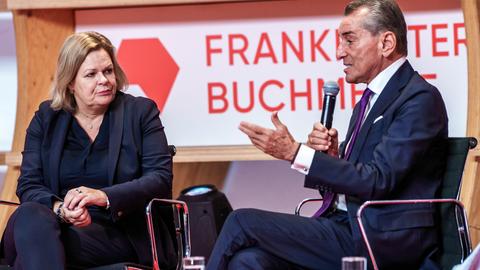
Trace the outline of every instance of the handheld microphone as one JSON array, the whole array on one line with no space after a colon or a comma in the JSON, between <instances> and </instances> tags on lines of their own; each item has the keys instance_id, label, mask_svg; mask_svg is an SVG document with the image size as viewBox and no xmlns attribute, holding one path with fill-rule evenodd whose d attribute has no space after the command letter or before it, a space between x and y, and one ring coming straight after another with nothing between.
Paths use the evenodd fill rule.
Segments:
<instances>
[{"instance_id":1,"label":"handheld microphone","mask_svg":"<svg viewBox=\"0 0 480 270\"><path fill-rule=\"evenodd\" d=\"M324 83L323 89L324 95L323 104L323 108L320 122L328 129L332 128L333 113L334 113L336 97L339 92L339 87L336 81L328 81Z\"/></svg>"}]
</instances>

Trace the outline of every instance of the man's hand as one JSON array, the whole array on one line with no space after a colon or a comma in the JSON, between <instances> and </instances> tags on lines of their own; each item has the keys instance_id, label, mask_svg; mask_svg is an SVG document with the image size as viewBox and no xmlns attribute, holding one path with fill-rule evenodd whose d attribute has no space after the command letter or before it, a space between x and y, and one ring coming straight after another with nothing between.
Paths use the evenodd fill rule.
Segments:
<instances>
[{"instance_id":1,"label":"man's hand","mask_svg":"<svg viewBox=\"0 0 480 270\"><path fill-rule=\"evenodd\" d=\"M255 146L262 151L278 159L292 161L299 146L299 143L295 141L293 137L288 130L288 129L280 120L278 116L278 112L274 112L271 117L271 120L275 127L275 130L270 129L246 122L240 122L239 129L247 135Z\"/></svg>"},{"instance_id":2,"label":"man's hand","mask_svg":"<svg viewBox=\"0 0 480 270\"><path fill-rule=\"evenodd\" d=\"M332 128L329 130L319 122L314 124L312 132L308 136L307 146L319 151L327 151L328 154L332 156L338 157L338 133L336 129Z\"/></svg>"}]
</instances>

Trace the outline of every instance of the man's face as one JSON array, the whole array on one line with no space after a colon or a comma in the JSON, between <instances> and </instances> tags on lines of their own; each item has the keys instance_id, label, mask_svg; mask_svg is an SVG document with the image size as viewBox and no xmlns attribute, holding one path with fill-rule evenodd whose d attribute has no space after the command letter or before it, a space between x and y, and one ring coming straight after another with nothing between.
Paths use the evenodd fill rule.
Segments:
<instances>
[{"instance_id":1,"label":"man's face","mask_svg":"<svg viewBox=\"0 0 480 270\"><path fill-rule=\"evenodd\" d=\"M337 51L337 58L342 60L346 67L344 70L347 82L352 83L369 83L377 74L381 72L382 62L383 58L381 50L382 46L380 39L381 34L374 35L364 28L363 23L366 16L368 16L368 8L360 8L343 19L339 28L340 42Z\"/></svg>"}]
</instances>

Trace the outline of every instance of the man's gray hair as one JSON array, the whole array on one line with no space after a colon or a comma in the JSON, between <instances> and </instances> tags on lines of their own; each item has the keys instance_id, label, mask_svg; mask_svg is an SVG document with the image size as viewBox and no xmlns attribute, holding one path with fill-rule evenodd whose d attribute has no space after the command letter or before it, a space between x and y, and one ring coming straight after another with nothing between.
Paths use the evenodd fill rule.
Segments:
<instances>
[{"instance_id":1,"label":"man's gray hair","mask_svg":"<svg viewBox=\"0 0 480 270\"><path fill-rule=\"evenodd\" d=\"M347 5L343 14L346 16L363 7L368 8L369 12L364 21L364 28L375 35L381 32L388 31L393 32L397 40L396 52L406 56L408 52L407 45L407 29L405 20L402 12L397 3L393 0L354 0Z\"/></svg>"}]
</instances>

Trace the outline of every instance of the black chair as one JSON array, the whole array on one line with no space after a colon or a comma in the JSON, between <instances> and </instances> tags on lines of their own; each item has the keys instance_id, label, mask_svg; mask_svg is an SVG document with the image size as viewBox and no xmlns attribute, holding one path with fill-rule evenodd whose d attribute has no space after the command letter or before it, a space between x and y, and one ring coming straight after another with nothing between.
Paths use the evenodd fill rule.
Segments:
<instances>
[{"instance_id":1,"label":"black chair","mask_svg":"<svg viewBox=\"0 0 480 270\"><path fill-rule=\"evenodd\" d=\"M189 217L189 212L186 203L178 200L160 199L154 198L146 207L146 216L151 245L153 264L152 266L147 266L126 262L103 266L87 269L91 270L160 270L160 265L162 270L178 270L182 269L182 260L186 257L190 257L191 253ZM0 205L18 207L19 203L0 200ZM169 149L172 157L176 154L176 149L174 145L169 145ZM13 268L7 265L0 265L0 270L8 270ZM70 270L79 269L74 267L69 267Z\"/></svg>"},{"instance_id":2,"label":"black chair","mask_svg":"<svg viewBox=\"0 0 480 270\"><path fill-rule=\"evenodd\" d=\"M147 266L126 262L92 268L87 270L178 270L182 269L182 264L183 258L190 257L191 253L190 234L189 213L188 208L185 202L177 200L161 199L154 199L149 202L146 208L147 223L152 253L153 265Z\"/></svg>"},{"instance_id":3,"label":"black chair","mask_svg":"<svg viewBox=\"0 0 480 270\"><path fill-rule=\"evenodd\" d=\"M438 225L441 234L440 241L439 259L437 262L442 269L452 269L453 266L462 262L471 252L471 244L466 215L463 205L459 200L462 176L466 160L469 150L475 148L477 144L477 140L472 137L463 137L461 138L448 138L447 142L448 146L447 161L443 179L438 198L415 200L387 200L367 201L361 205L357 212L357 220L374 269L378 270L378 268L374 254L363 225L362 214L366 208L381 205L408 204L415 204L422 203L437 204L438 208ZM321 201L322 199L313 198L304 200L298 204L295 210L295 214L299 215L302 207L305 203L313 201Z\"/></svg>"}]
</instances>

